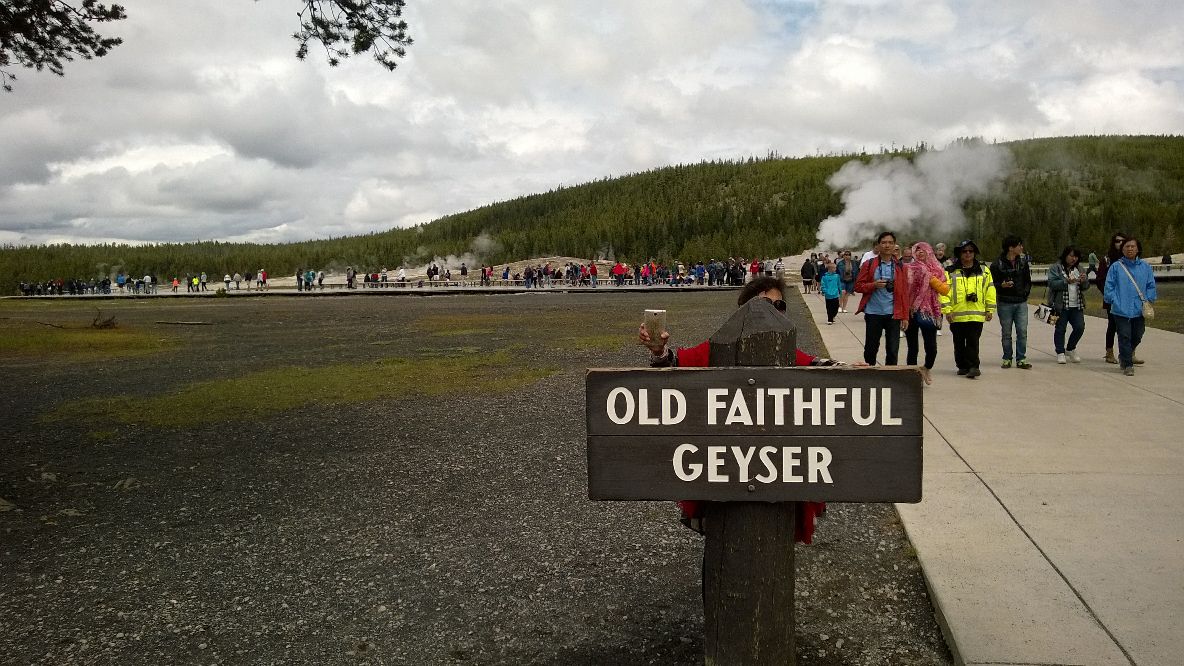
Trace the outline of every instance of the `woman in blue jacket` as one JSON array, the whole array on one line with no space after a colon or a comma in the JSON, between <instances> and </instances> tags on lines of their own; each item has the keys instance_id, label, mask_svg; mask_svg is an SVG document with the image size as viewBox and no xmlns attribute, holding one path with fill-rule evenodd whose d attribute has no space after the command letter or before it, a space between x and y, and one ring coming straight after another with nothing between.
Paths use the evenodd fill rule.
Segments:
<instances>
[{"instance_id":1,"label":"woman in blue jacket","mask_svg":"<svg viewBox=\"0 0 1184 666\"><path fill-rule=\"evenodd\" d=\"M1145 319L1143 315L1143 301L1155 302L1156 298L1156 288L1152 269L1146 262L1139 258L1142 250L1140 241L1135 238L1126 238L1121 248L1122 257L1112 265L1106 275L1103 298L1110 307L1110 313L1114 318L1117 330L1119 349L1119 364L1124 375L1130 376L1134 375L1135 352L1142 339L1145 328Z\"/></svg>"}]
</instances>

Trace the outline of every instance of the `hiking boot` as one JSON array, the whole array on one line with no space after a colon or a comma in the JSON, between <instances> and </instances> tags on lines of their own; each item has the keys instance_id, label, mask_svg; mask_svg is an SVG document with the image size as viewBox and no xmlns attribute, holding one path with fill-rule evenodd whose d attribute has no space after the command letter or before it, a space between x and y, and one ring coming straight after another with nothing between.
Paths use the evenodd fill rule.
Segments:
<instances>
[{"instance_id":1,"label":"hiking boot","mask_svg":"<svg viewBox=\"0 0 1184 666\"><path fill-rule=\"evenodd\" d=\"M1135 372L1133 366L1129 366L1122 369L1122 373L1126 376L1134 376Z\"/></svg>"},{"instance_id":2,"label":"hiking boot","mask_svg":"<svg viewBox=\"0 0 1184 666\"><path fill-rule=\"evenodd\" d=\"M1135 357L1132 353L1132 363L1136 365L1140 365L1145 364L1143 360L1137 357Z\"/></svg>"},{"instance_id":3,"label":"hiking boot","mask_svg":"<svg viewBox=\"0 0 1184 666\"><path fill-rule=\"evenodd\" d=\"M972 367L968 372L966 376L970 379L974 379L982 374L978 367Z\"/></svg>"},{"instance_id":4,"label":"hiking boot","mask_svg":"<svg viewBox=\"0 0 1184 666\"><path fill-rule=\"evenodd\" d=\"M957 371L957 375L962 376L964 376L968 374L969 370L964 368L959 368Z\"/></svg>"},{"instance_id":5,"label":"hiking boot","mask_svg":"<svg viewBox=\"0 0 1184 666\"><path fill-rule=\"evenodd\" d=\"M1067 355L1062 353L1057 354L1056 362L1059 364L1067 364Z\"/></svg>"},{"instance_id":6,"label":"hiking boot","mask_svg":"<svg viewBox=\"0 0 1184 666\"><path fill-rule=\"evenodd\" d=\"M1019 359L1016 364L1016 367L1020 369L1031 369L1033 365L1025 359Z\"/></svg>"},{"instance_id":7,"label":"hiking boot","mask_svg":"<svg viewBox=\"0 0 1184 666\"><path fill-rule=\"evenodd\" d=\"M1067 354L1069 361L1073 363L1081 363L1082 360L1079 354L1074 350L1068 350Z\"/></svg>"},{"instance_id":8,"label":"hiking boot","mask_svg":"<svg viewBox=\"0 0 1184 666\"><path fill-rule=\"evenodd\" d=\"M1104 357L1105 363L1116 364L1119 362L1118 361L1114 354L1113 348L1107 348L1106 353Z\"/></svg>"},{"instance_id":9,"label":"hiking boot","mask_svg":"<svg viewBox=\"0 0 1184 666\"><path fill-rule=\"evenodd\" d=\"M1003 359L1001 363L1001 368L1006 369L1008 369L1012 367L1012 360L1008 359Z\"/></svg>"}]
</instances>

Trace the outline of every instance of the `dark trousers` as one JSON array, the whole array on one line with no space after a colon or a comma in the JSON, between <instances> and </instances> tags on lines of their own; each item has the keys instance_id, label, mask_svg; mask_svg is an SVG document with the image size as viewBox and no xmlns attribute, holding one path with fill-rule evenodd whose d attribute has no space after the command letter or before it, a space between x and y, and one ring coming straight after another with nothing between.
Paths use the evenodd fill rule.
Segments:
<instances>
[{"instance_id":1,"label":"dark trousers","mask_svg":"<svg viewBox=\"0 0 1184 666\"><path fill-rule=\"evenodd\" d=\"M877 315L865 313L865 337L864 360L870 365L876 365L879 350L881 334L885 335L885 365L894 366L898 364L898 356L900 336L900 323L889 315Z\"/></svg>"},{"instance_id":2,"label":"dark trousers","mask_svg":"<svg viewBox=\"0 0 1184 666\"><path fill-rule=\"evenodd\" d=\"M983 327L983 322L953 322L949 325L954 347L954 356L957 369L966 370L979 367L979 343Z\"/></svg>"},{"instance_id":3,"label":"dark trousers","mask_svg":"<svg viewBox=\"0 0 1184 666\"><path fill-rule=\"evenodd\" d=\"M1111 314L1111 318L1114 322L1116 327L1119 347L1118 356L1119 363L1122 368L1132 367L1134 353L1141 341L1145 331L1145 317L1128 318Z\"/></svg>"},{"instance_id":4,"label":"dark trousers","mask_svg":"<svg viewBox=\"0 0 1184 666\"><path fill-rule=\"evenodd\" d=\"M923 340L925 356L924 368L932 369L936 360L937 350L937 330L936 325L930 322L923 322L914 314L905 332L906 346L906 365L915 366L918 360L918 336Z\"/></svg>"},{"instance_id":5,"label":"dark trousers","mask_svg":"<svg viewBox=\"0 0 1184 666\"><path fill-rule=\"evenodd\" d=\"M836 315L839 309L839 298L832 299L828 298L825 300L828 322L833 322Z\"/></svg>"},{"instance_id":6,"label":"dark trousers","mask_svg":"<svg viewBox=\"0 0 1184 666\"><path fill-rule=\"evenodd\" d=\"M1114 317L1107 308L1107 328L1105 336L1105 348L1108 350L1112 350L1114 346L1114 342L1117 331L1116 322Z\"/></svg>"}]
</instances>

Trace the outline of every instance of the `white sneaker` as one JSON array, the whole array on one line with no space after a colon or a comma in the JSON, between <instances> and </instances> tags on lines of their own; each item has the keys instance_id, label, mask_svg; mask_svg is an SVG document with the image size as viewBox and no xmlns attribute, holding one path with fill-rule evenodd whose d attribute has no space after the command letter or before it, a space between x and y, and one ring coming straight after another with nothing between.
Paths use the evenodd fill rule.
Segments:
<instances>
[{"instance_id":1,"label":"white sneaker","mask_svg":"<svg viewBox=\"0 0 1184 666\"><path fill-rule=\"evenodd\" d=\"M938 335L936 336L942 336L943 334L942 329L938 329L936 334Z\"/></svg>"},{"instance_id":2,"label":"white sneaker","mask_svg":"<svg viewBox=\"0 0 1184 666\"><path fill-rule=\"evenodd\" d=\"M1072 363L1081 363L1081 358L1076 351L1068 351L1067 355L1069 359Z\"/></svg>"},{"instance_id":3,"label":"white sneaker","mask_svg":"<svg viewBox=\"0 0 1184 666\"><path fill-rule=\"evenodd\" d=\"M1067 361L1066 354L1062 353L1058 354L1057 355L1057 363L1059 364L1063 364L1067 363Z\"/></svg>"}]
</instances>

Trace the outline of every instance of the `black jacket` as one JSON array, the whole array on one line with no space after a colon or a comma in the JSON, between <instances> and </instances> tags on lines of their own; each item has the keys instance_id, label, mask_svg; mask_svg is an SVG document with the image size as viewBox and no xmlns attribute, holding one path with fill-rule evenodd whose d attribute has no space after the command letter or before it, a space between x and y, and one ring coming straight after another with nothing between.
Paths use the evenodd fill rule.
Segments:
<instances>
[{"instance_id":1,"label":"black jacket","mask_svg":"<svg viewBox=\"0 0 1184 666\"><path fill-rule=\"evenodd\" d=\"M1013 262L1007 259L1005 252L990 265L998 302L1005 303L1027 303L1030 294L1032 284L1030 267L1026 255L1021 255ZM1013 282L1013 286L1009 288L1003 288L1002 283L1009 280Z\"/></svg>"}]
</instances>

